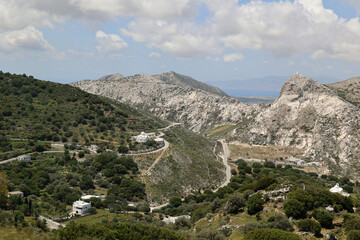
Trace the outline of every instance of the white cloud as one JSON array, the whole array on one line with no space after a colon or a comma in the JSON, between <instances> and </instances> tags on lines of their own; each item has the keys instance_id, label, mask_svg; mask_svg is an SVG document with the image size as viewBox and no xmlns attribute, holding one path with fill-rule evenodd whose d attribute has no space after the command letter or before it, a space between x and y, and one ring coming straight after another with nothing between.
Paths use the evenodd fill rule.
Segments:
<instances>
[{"instance_id":1,"label":"white cloud","mask_svg":"<svg viewBox=\"0 0 360 240\"><path fill-rule=\"evenodd\" d=\"M224 62L231 62L240 61L244 59L244 56L241 54L233 53L235 54L231 54L225 55L223 57Z\"/></svg>"},{"instance_id":2,"label":"white cloud","mask_svg":"<svg viewBox=\"0 0 360 240\"><path fill-rule=\"evenodd\" d=\"M115 18L120 16L123 17L145 17L155 19L174 19L192 16L196 13L196 9L197 1L191 0L138 0L134 1L124 0L63 0L59 1L51 0L29 0L33 8L39 9L60 16L69 16L73 18L85 18L89 20L95 20L102 21Z\"/></svg>"},{"instance_id":3,"label":"white cloud","mask_svg":"<svg viewBox=\"0 0 360 240\"><path fill-rule=\"evenodd\" d=\"M161 57L161 54L160 54L156 52L152 52L147 56L151 58L156 58Z\"/></svg>"},{"instance_id":4,"label":"white cloud","mask_svg":"<svg viewBox=\"0 0 360 240\"><path fill-rule=\"evenodd\" d=\"M255 1L245 4L238 4L238 1L232 0L204 0L208 5L214 16L213 24L214 34L218 36L219 41L226 47L236 50L251 49L262 49L267 51L278 57L288 57L299 54L310 53L313 59L326 58L330 58L345 61L360 61L360 23L358 18L347 20L340 18L331 10L324 8L322 0L301 0L273 2Z\"/></svg>"},{"instance_id":5,"label":"white cloud","mask_svg":"<svg viewBox=\"0 0 360 240\"><path fill-rule=\"evenodd\" d=\"M4 33L0 34L0 50L6 52L12 52L20 48L24 49L33 50L51 50L53 49L48 42L44 39L43 34L39 30L32 26L29 26L25 28L20 30L11 31Z\"/></svg>"},{"instance_id":6,"label":"white cloud","mask_svg":"<svg viewBox=\"0 0 360 240\"><path fill-rule=\"evenodd\" d=\"M96 40L99 44L96 48L98 51L108 53L115 52L127 47L128 45L121 37L115 34L107 34L102 31L97 31L96 36Z\"/></svg>"},{"instance_id":7,"label":"white cloud","mask_svg":"<svg viewBox=\"0 0 360 240\"><path fill-rule=\"evenodd\" d=\"M206 33L209 30L205 26L201 28L195 25L191 22L187 22L185 21L180 23L162 20L156 20L141 18L133 20L129 23L127 28L120 29L124 35L131 37L136 41L148 43L148 47L153 48L158 48L167 53L169 53L181 58L193 58L219 52L219 47L216 39Z\"/></svg>"},{"instance_id":8,"label":"white cloud","mask_svg":"<svg viewBox=\"0 0 360 240\"><path fill-rule=\"evenodd\" d=\"M17 30L22 29L30 25L41 27L45 26L52 27L52 24L49 15L45 12L32 8L30 8L28 2L23 0L11 1L13 0L0 0L0 31L6 31Z\"/></svg>"},{"instance_id":9,"label":"white cloud","mask_svg":"<svg viewBox=\"0 0 360 240\"><path fill-rule=\"evenodd\" d=\"M167 53L183 58L192 58L203 56L221 57L224 51L229 52L238 52L245 49L264 50L278 57L286 58L296 55L308 54L313 59L327 58L350 62L360 62L360 23L359 18L347 19L340 18L334 11L325 8L322 0L295 0L269 1L259 0L246 3L236 0L138 0L134 1L124 0L63 0L59 1L51 0L0 0L0 32L2 40L2 49L14 49L22 44L12 44L4 37L13 35L15 31L24 31L27 27L34 26L36 30L45 27L52 27L56 24L80 19L90 22L103 23L107 21L117 21L121 18L131 22L125 27L121 27L121 33L139 42L145 42L149 48L155 48ZM96 39L99 43L97 49L102 52L110 52L119 50L127 47L127 43L117 35L98 32ZM198 12L200 6L206 7L210 14L203 21L204 16ZM360 11L360 0L341 0L352 4ZM43 37L38 34L38 46L49 45Z\"/></svg>"}]
</instances>

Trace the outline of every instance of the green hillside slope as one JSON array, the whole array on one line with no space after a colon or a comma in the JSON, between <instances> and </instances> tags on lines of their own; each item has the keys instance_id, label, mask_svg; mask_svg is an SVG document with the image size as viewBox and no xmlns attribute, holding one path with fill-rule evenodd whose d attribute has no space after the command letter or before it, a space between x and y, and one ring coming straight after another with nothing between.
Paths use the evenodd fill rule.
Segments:
<instances>
[{"instance_id":1,"label":"green hillside slope","mask_svg":"<svg viewBox=\"0 0 360 240\"><path fill-rule=\"evenodd\" d=\"M22 75L18 75L0 72L0 93L2 96L0 99L0 134L16 138L28 138L36 140L70 141L84 143L88 143L97 138L106 139L110 139L115 136L125 139L132 132L150 130L161 126L165 123L146 116L122 104L112 102L108 100L95 95L89 94L77 88L67 85L44 81L37 80L30 76Z\"/></svg>"}]
</instances>

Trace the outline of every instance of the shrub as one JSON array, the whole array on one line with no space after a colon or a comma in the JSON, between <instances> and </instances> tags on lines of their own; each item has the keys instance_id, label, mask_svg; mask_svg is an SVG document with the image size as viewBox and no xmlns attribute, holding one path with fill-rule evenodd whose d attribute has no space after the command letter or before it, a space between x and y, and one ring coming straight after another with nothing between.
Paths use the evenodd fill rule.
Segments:
<instances>
[{"instance_id":1,"label":"shrub","mask_svg":"<svg viewBox=\"0 0 360 240\"><path fill-rule=\"evenodd\" d=\"M321 226L321 227L329 229L333 228L333 223L332 223L334 218L333 217L331 214L323 210L315 210L314 209L313 214L316 220L317 219Z\"/></svg>"},{"instance_id":2,"label":"shrub","mask_svg":"<svg viewBox=\"0 0 360 240\"><path fill-rule=\"evenodd\" d=\"M265 228L280 229L286 231L293 231L293 230L292 226L290 222L286 216L281 214L276 214L275 216L271 217L267 220L266 226L268 226Z\"/></svg>"},{"instance_id":3,"label":"shrub","mask_svg":"<svg viewBox=\"0 0 360 240\"><path fill-rule=\"evenodd\" d=\"M228 213L235 214L237 214L240 210L242 208L246 206L246 201L242 194L238 193L229 198L226 209Z\"/></svg>"},{"instance_id":4,"label":"shrub","mask_svg":"<svg viewBox=\"0 0 360 240\"><path fill-rule=\"evenodd\" d=\"M83 158L85 155L86 154L82 151L80 151L78 155L80 157L78 158Z\"/></svg>"},{"instance_id":5,"label":"shrub","mask_svg":"<svg viewBox=\"0 0 360 240\"><path fill-rule=\"evenodd\" d=\"M293 233L277 229L257 229L246 234L245 238L243 239L248 240L267 240L271 239L282 240L301 240L301 238L297 235Z\"/></svg>"},{"instance_id":6,"label":"shrub","mask_svg":"<svg viewBox=\"0 0 360 240\"><path fill-rule=\"evenodd\" d=\"M175 226L177 230L181 228L189 228L187 229L191 228L191 224L190 220L185 217L179 217L181 218L177 218L175 221Z\"/></svg>"},{"instance_id":7,"label":"shrub","mask_svg":"<svg viewBox=\"0 0 360 240\"><path fill-rule=\"evenodd\" d=\"M97 214L97 210L96 209L92 207L92 209L91 207L88 211L89 214Z\"/></svg>"},{"instance_id":8,"label":"shrub","mask_svg":"<svg viewBox=\"0 0 360 240\"><path fill-rule=\"evenodd\" d=\"M262 196L259 192L258 194L255 194L249 197L247 203L248 213L251 215L253 215L257 213L258 212L262 211L263 207L264 201L262 198Z\"/></svg>"},{"instance_id":9,"label":"shrub","mask_svg":"<svg viewBox=\"0 0 360 240\"><path fill-rule=\"evenodd\" d=\"M128 153L129 150L127 146L122 145L118 147L118 152L121 153Z\"/></svg>"},{"instance_id":10,"label":"shrub","mask_svg":"<svg viewBox=\"0 0 360 240\"><path fill-rule=\"evenodd\" d=\"M352 232L351 230L347 236L347 240L360 240L360 231L358 230L352 230Z\"/></svg>"},{"instance_id":11,"label":"shrub","mask_svg":"<svg viewBox=\"0 0 360 240\"><path fill-rule=\"evenodd\" d=\"M269 161L265 161L264 166L264 167L269 168L275 168L275 164L273 162Z\"/></svg>"},{"instance_id":12,"label":"shrub","mask_svg":"<svg viewBox=\"0 0 360 240\"><path fill-rule=\"evenodd\" d=\"M203 239L220 240L225 240L225 236L218 232L219 231L214 230L210 230L206 229L201 231L196 235L196 239L202 240Z\"/></svg>"},{"instance_id":13,"label":"shrub","mask_svg":"<svg viewBox=\"0 0 360 240\"><path fill-rule=\"evenodd\" d=\"M175 196L171 197L169 202L172 206L176 208L177 207L179 207L182 203L181 197L179 196Z\"/></svg>"},{"instance_id":14,"label":"shrub","mask_svg":"<svg viewBox=\"0 0 360 240\"><path fill-rule=\"evenodd\" d=\"M305 218L307 213L304 204L295 199L289 199L285 202L284 206L284 210L285 214L289 217L292 217L296 219Z\"/></svg>"},{"instance_id":15,"label":"shrub","mask_svg":"<svg viewBox=\"0 0 360 240\"><path fill-rule=\"evenodd\" d=\"M345 225L346 231L357 230L359 230L360 232L360 218L358 217L354 217L356 218L347 219L347 222L346 220Z\"/></svg>"},{"instance_id":16,"label":"shrub","mask_svg":"<svg viewBox=\"0 0 360 240\"><path fill-rule=\"evenodd\" d=\"M309 219L302 219L304 220L300 220L297 225L301 231L310 232L312 232L313 233L315 237L321 237L321 225L317 222L313 220Z\"/></svg>"},{"instance_id":17,"label":"shrub","mask_svg":"<svg viewBox=\"0 0 360 240\"><path fill-rule=\"evenodd\" d=\"M265 189L274 183L277 183L277 180L275 178L271 177L265 177L260 179L254 183L254 191L262 190Z\"/></svg>"}]
</instances>

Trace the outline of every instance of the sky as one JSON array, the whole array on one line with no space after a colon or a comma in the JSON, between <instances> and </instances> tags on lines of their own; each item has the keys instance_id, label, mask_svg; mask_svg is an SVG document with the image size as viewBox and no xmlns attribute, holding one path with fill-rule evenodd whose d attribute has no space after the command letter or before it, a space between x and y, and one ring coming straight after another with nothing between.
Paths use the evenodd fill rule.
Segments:
<instances>
[{"instance_id":1,"label":"sky","mask_svg":"<svg viewBox=\"0 0 360 240\"><path fill-rule=\"evenodd\" d=\"M314 78L343 80L360 75L360 0L354 0L172 0L0 0L0 71L32 75L39 79L67 83L85 79L96 79L104 75L119 73L126 76L142 73L151 74L173 71L190 76L202 82L216 83L237 80L244 83L250 79L259 78L266 80L268 76L280 76L287 77L299 72Z\"/></svg>"}]
</instances>

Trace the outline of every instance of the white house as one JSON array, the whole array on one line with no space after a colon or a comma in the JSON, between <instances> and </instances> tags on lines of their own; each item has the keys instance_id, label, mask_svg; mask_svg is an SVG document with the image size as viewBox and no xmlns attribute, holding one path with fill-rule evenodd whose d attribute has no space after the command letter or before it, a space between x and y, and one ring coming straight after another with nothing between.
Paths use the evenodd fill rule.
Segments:
<instances>
[{"instance_id":1,"label":"white house","mask_svg":"<svg viewBox=\"0 0 360 240\"><path fill-rule=\"evenodd\" d=\"M150 138L145 132L141 132L141 134L135 137L135 140L140 143L145 143L150 140Z\"/></svg>"},{"instance_id":2,"label":"white house","mask_svg":"<svg viewBox=\"0 0 360 240\"><path fill-rule=\"evenodd\" d=\"M80 199L84 201L86 200L90 200L92 198L104 199L105 197L105 195L85 195L80 198Z\"/></svg>"},{"instance_id":3,"label":"white house","mask_svg":"<svg viewBox=\"0 0 360 240\"><path fill-rule=\"evenodd\" d=\"M24 193L20 191L11 191L13 192L8 192L8 197L13 196L17 196L21 198L25 197L24 196Z\"/></svg>"},{"instance_id":4,"label":"white house","mask_svg":"<svg viewBox=\"0 0 360 240\"><path fill-rule=\"evenodd\" d=\"M346 197L350 196L351 195L345 192L343 192L343 188L339 187L339 186L338 182L335 186L330 189L330 192L334 193L338 193Z\"/></svg>"},{"instance_id":5,"label":"white house","mask_svg":"<svg viewBox=\"0 0 360 240\"><path fill-rule=\"evenodd\" d=\"M91 203L89 203L79 200L80 201L76 201L73 203L72 212L74 214L79 214L81 215L86 213L91 207Z\"/></svg>"},{"instance_id":6,"label":"white house","mask_svg":"<svg viewBox=\"0 0 360 240\"><path fill-rule=\"evenodd\" d=\"M31 162L31 156L29 155L20 155L22 156L18 156L17 159L20 161Z\"/></svg>"},{"instance_id":7,"label":"white house","mask_svg":"<svg viewBox=\"0 0 360 240\"><path fill-rule=\"evenodd\" d=\"M188 215L180 215L182 216L170 217L172 216L168 217L165 217L162 221L166 223L166 224L175 223L177 219L182 218L189 219L192 217Z\"/></svg>"}]
</instances>

